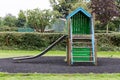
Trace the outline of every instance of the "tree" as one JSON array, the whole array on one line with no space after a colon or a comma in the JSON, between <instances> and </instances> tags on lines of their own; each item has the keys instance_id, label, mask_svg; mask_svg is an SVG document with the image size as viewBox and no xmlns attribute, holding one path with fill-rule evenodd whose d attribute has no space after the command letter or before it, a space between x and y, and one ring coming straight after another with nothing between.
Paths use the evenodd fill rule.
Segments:
<instances>
[{"instance_id":1,"label":"tree","mask_svg":"<svg viewBox=\"0 0 120 80\"><path fill-rule=\"evenodd\" d=\"M120 0L116 0L116 3L117 7L119 10L120 12Z\"/></svg>"},{"instance_id":2,"label":"tree","mask_svg":"<svg viewBox=\"0 0 120 80\"><path fill-rule=\"evenodd\" d=\"M46 27L46 26L50 26L55 20L55 16L58 14L49 10L41 10L37 8L37 9L32 10L28 10L27 13L27 23L33 27L38 33L40 28L41 32L45 32L44 31Z\"/></svg>"},{"instance_id":3,"label":"tree","mask_svg":"<svg viewBox=\"0 0 120 80\"><path fill-rule=\"evenodd\" d=\"M3 19L4 18L0 17L0 27L4 26L3 25Z\"/></svg>"},{"instance_id":4,"label":"tree","mask_svg":"<svg viewBox=\"0 0 120 80\"><path fill-rule=\"evenodd\" d=\"M17 26L18 27L24 27L26 23L26 19L25 12L21 10L20 11L18 15Z\"/></svg>"},{"instance_id":5,"label":"tree","mask_svg":"<svg viewBox=\"0 0 120 80\"><path fill-rule=\"evenodd\" d=\"M67 17L69 13L75 9L79 7L83 7L85 9L90 11L89 6L89 2L85 0L50 0L51 5L53 8L53 10L57 11L61 14L63 15L59 17L66 18L66 15Z\"/></svg>"},{"instance_id":6,"label":"tree","mask_svg":"<svg viewBox=\"0 0 120 80\"><path fill-rule=\"evenodd\" d=\"M118 14L118 10L115 4L115 0L91 0L91 3L92 13L95 13L96 20L99 20L102 24L106 24L107 25L106 32L107 34L108 32L108 27L111 20L116 16L117 18Z\"/></svg>"},{"instance_id":7,"label":"tree","mask_svg":"<svg viewBox=\"0 0 120 80\"><path fill-rule=\"evenodd\" d=\"M66 18L67 14L68 15L71 8L71 5L70 4L65 1L67 0L50 0L51 5L53 8L53 10L58 11L62 16L59 17Z\"/></svg>"},{"instance_id":8,"label":"tree","mask_svg":"<svg viewBox=\"0 0 120 80\"><path fill-rule=\"evenodd\" d=\"M11 14L7 14L4 18L4 25L6 25L10 27L15 27L16 25L17 18Z\"/></svg>"},{"instance_id":9,"label":"tree","mask_svg":"<svg viewBox=\"0 0 120 80\"><path fill-rule=\"evenodd\" d=\"M72 10L72 11L79 7L81 7L90 12L91 12L90 5L90 1L86 0L71 0Z\"/></svg>"},{"instance_id":10,"label":"tree","mask_svg":"<svg viewBox=\"0 0 120 80\"><path fill-rule=\"evenodd\" d=\"M117 30L118 28L120 32L120 15L120 14L119 15L119 17L114 20L113 23L117 26ZM116 0L116 5L119 10L119 13L120 13L120 4L120 0Z\"/></svg>"},{"instance_id":11,"label":"tree","mask_svg":"<svg viewBox=\"0 0 120 80\"><path fill-rule=\"evenodd\" d=\"M115 25L115 31L120 31L120 18L118 18L112 21Z\"/></svg>"}]
</instances>

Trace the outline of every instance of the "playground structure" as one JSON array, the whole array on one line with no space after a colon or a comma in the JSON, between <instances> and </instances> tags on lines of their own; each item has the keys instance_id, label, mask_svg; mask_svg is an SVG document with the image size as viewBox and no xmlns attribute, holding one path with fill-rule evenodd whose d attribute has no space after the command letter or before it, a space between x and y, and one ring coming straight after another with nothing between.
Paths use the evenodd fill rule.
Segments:
<instances>
[{"instance_id":1,"label":"playground structure","mask_svg":"<svg viewBox=\"0 0 120 80\"><path fill-rule=\"evenodd\" d=\"M82 62L87 62L92 63L96 65L97 65L96 51L95 46L94 30L93 21L91 14L90 14L82 8L78 8L75 10L67 16L67 21L68 35L64 35L59 38L49 46L43 51L39 54L37 56L29 57L14 58L15 61L17 61L29 59L33 59L41 56L45 54L53 47L58 43L64 39L67 39L67 62L70 66L71 65L75 63Z\"/></svg>"},{"instance_id":2,"label":"playground structure","mask_svg":"<svg viewBox=\"0 0 120 80\"><path fill-rule=\"evenodd\" d=\"M97 65L96 51L95 47L96 43L95 45L94 31L93 20L91 14L90 14L82 8L77 8L76 10L71 13L67 16L67 21L68 33L67 54L67 61L69 65L74 64L76 62L91 62L96 65Z\"/></svg>"}]
</instances>

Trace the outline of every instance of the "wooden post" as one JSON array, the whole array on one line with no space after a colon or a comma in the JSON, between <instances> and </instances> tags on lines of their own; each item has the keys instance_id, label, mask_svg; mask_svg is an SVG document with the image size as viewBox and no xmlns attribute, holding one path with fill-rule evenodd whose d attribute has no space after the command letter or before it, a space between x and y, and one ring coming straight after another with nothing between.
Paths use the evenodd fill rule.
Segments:
<instances>
[{"instance_id":1,"label":"wooden post","mask_svg":"<svg viewBox=\"0 0 120 80\"><path fill-rule=\"evenodd\" d=\"M91 46L92 48L92 44L89 44L90 42L89 40L88 46L90 47L90 61L94 60L93 59L92 50Z\"/></svg>"},{"instance_id":2,"label":"wooden post","mask_svg":"<svg viewBox=\"0 0 120 80\"><path fill-rule=\"evenodd\" d=\"M71 65L71 46L70 33L70 19L68 19L68 24L67 22L68 28L68 32L67 45L67 61L68 65Z\"/></svg>"},{"instance_id":3,"label":"wooden post","mask_svg":"<svg viewBox=\"0 0 120 80\"><path fill-rule=\"evenodd\" d=\"M67 54L66 56L67 60L68 65L69 63L69 42L67 37L66 42L67 40Z\"/></svg>"},{"instance_id":4,"label":"wooden post","mask_svg":"<svg viewBox=\"0 0 120 80\"><path fill-rule=\"evenodd\" d=\"M68 65L71 65L71 49L70 45L71 47L70 40L68 37L67 42L68 40L67 45L67 52L68 50L67 55L67 61Z\"/></svg>"},{"instance_id":5,"label":"wooden post","mask_svg":"<svg viewBox=\"0 0 120 80\"><path fill-rule=\"evenodd\" d=\"M95 64L97 66L97 40L95 39L95 44L94 44L95 46L94 47L95 48L95 54L94 54L94 57L95 57ZM95 23L95 13L92 13L92 16L93 16L93 23ZM94 25L94 24L93 24ZM94 28L95 29L95 28ZM95 38L95 37L94 38Z\"/></svg>"},{"instance_id":6,"label":"wooden post","mask_svg":"<svg viewBox=\"0 0 120 80\"><path fill-rule=\"evenodd\" d=\"M95 64L97 67L97 39L95 39Z\"/></svg>"}]
</instances>

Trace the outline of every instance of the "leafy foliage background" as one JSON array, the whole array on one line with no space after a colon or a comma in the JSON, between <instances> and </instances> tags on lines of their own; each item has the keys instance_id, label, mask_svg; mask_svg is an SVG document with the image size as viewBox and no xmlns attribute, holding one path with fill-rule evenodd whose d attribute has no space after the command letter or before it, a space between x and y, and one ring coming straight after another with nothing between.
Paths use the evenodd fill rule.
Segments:
<instances>
[{"instance_id":1,"label":"leafy foliage background","mask_svg":"<svg viewBox=\"0 0 120 80\"><path fill-rule=\"evenodd\" d=\"M65 34L48 33L26 33L10 32L1 32L0 35L0 47L1 45L0 49L18 49L33 50L42 50L44 49L51 44L57 39L61 36ZM97 46L98 50L105 51L120 51L120 36L119 32L118 34L108 33L110 34L102 33L99 33L95 34L95 37L97 41ZM53 48L53 50L67 50L65 49L66 47L66 39L62 41Z\"/></svg>"}]
</instances>

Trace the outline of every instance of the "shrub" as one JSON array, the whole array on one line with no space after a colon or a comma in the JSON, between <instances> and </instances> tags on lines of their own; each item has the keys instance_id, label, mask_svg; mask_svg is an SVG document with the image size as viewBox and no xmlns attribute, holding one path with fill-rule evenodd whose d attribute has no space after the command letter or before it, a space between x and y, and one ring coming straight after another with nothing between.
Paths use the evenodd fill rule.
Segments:
<instances>
[{"instance_id":1,"label":"shrub","mask_svg":"<svg viewBox=\"0 0 120 80\"><path fill-rule=\"evenodd\" d=\"M0 48L3 49L24 49L31 50L35 49L39 50L37 49L41 50L41 49L43 50L44 49L51 44L57 39L64 34L47 33L26 33L10 32L12 33L8 32L0 32L0 46L1 46ZM111 33L107 34L103 33L101 34L100 32L99 34L95 34L95 36L97 40L97 46L98 50L107 51L120 51L120 34L113 34ZM53 48L54 49L65 50L66 44L66 40L64 40L62 41Z\"/></svg>"},{"instance_id":2,"label":"shrub","mask_svg":"<svg viewBox=\"0 0 120 80\"><path fill-rule=\"evenodd\" d=\"M116 34L108 33L110 34L103 33L101 34L96 34L95 36L97 40L97 42L98 50L107 51L112 51L119 50L118 46L119 48L120 46L120 34L118 34L120 33Z\"/></svg>"},{"instance_id":3,"label":"shrub","mask_svg":"<svg viewBox=\"0 0 120 80\"><path fill-rule=\"evenodd\" d=\"M106 30L95 30L95 33L106 33ZM113 33L115 31L108 31L108 33Z\"/></svg>"},{"instance_id":4,"label":"shrub","mask_svg":"<svg viewBox=\"0 0 120 80\"><path fill-rule=\"evenodd\" d=\"M13 27L4 26L0 27L0 32L7 31L16 31L14 32L18 31L18 28L17 27Z\"/></svg>"},{"instance_id":5,"label":"shrub","mask_svg":"<svg viewBox=\"0 0 120 80\"><path fill-rule=\"evenodd\" d=\"M6 45L7 49L11 49L7 47L13 47L13 49L27 49L31 50L36 49L43 49L50 45L52 43L61 36L64 34L50 34L46 33L46 34L41 33L43 34L37 33L19 33L15 32L11 33L7 32L8 33L2 32L0 36L0 46L4 46L0 48L4 48L3 47L5 48ZM56 49L61 49L65 48L65 43L66 45L65 41L62 41L58 46L57 44Z\"/></svg>"}]
</instances>

